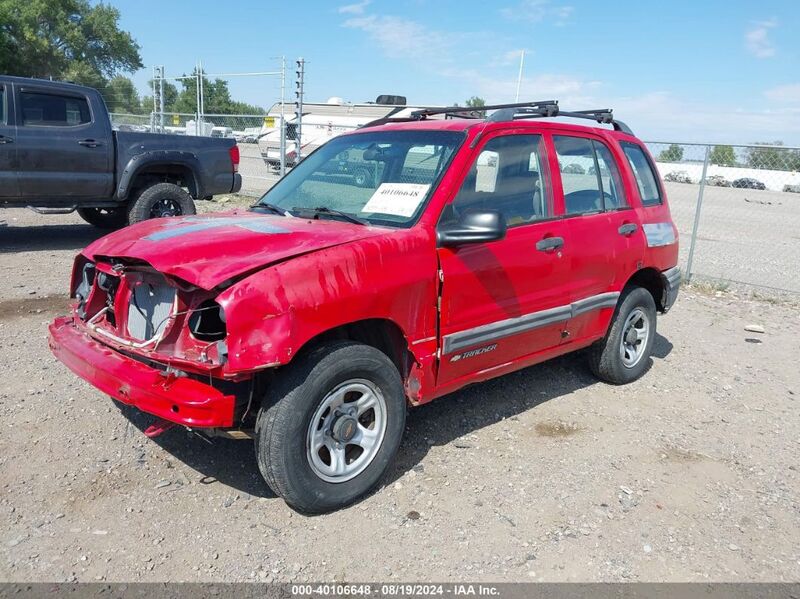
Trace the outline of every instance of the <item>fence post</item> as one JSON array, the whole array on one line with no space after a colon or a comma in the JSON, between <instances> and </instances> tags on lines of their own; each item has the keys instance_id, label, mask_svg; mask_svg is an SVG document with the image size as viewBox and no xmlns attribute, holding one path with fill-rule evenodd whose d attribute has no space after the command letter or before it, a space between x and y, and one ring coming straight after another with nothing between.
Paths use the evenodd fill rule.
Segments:
<instances>
[{"instance_id":1,"label":"fence post","mask_svg":"<svg viewBox=\"0 0 800 599\"><path fill-rule=\"evenodd\" d=\"M706 148L702 172L699 188L694 220L686 269L686 281L689 282L692 276L692 264L700 218L706 179L710 156L711 146L707 144Z\"/></svg>"}]
</instances>

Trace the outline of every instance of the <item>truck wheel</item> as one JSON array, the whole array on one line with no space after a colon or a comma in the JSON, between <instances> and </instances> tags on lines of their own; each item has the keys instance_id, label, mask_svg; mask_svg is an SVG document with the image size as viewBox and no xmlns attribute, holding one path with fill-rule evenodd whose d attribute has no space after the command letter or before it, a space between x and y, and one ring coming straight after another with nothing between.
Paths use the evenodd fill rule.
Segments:
<instances>
[{"instance_id":1,"label":"truck wheel","mask_svg":"<svg viewBox=\"0 0 800 599\"><path fill-rule=\"evenodd\" d=\"M406 407L404 390L398 370L385 354L370 346L349 342L338 342L321 346L302 357L278 377L268 393L257 419L255 447L259 469L270 487L293 508L306 513L321 513L347 506L373 488L386 472L398 449L404 428Z\"/></svg>"},{"instance_id":2,"label":"truck wheel","mask_svg":"<svg viewBox=\"0 0 800 599\"><path fill-rule=\"evenodd\" d=\"M592 370L600 379L613 384L626 384L639 378L649 367L652 347L656 332L656 306L653 298L649 291L640 287L633 287L624 291L618 304L609 330L604 338L589 348L589 363Z\"/></svg>"},{"instance_id":3,"label":"truck wheel","mask_svg":"<svg viewBox=\"0 0 800 599\"><path fill-rule=\"evenodd\" d=\"M103 229L115 229L123 227L128 224L128 214L124 207L118 208L78 208L77 212L82 219L94 226Z\"/></svg>"},{"instance_id":4,"label":"truck wheel","mask_svg":"<svg viewBox=\"0 0 800 599\"><path fill-rule=\"evenodd\" d=\"M171 183L157 183L141 190L134 198L129 207L128 216L131 224L152 218L187 215L192 215L196 214L195 204L190 194L179 186Z\"/></svg>"},{"instance_id":5,"label":"truck wheel","mask_svg":"<svg viewBox=\"0 0 800 599\"><path fill-rule=\"evenodd\" d=\"M371 178L369 173L366 169L360 168L354 171L353 176L355 184L359 187L369 187L371 184Z\"/></svg>"}]
</instances>

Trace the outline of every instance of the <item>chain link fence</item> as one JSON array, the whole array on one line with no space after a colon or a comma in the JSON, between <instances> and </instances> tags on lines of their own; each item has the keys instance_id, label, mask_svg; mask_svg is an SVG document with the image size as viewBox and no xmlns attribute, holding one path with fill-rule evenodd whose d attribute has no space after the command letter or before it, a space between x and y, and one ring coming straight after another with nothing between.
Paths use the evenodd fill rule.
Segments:
<instances>
[{"instance_id":1,"label":"chain link fence","mask_svg":"<svg viewBox=\"0 0 800 599\"><path fill-rule=\"evenodd\" d=\"M672 215L681 236L680 262L687 279L709 282L722 289L741 286L769 292L800 294L800 170L800 148L770 145L742 146L647 142L665 184Z\"/></svg>"}]
</instances>

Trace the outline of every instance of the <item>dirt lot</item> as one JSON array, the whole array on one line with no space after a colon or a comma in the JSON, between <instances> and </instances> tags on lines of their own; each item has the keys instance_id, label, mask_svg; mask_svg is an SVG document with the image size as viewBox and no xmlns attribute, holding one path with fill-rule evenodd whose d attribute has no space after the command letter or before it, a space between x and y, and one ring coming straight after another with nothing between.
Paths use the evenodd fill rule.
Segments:
<instances>
[{"instance_id":1,"label":"dirt lot","mask_svg":"<svg viewBox=\"0 0 800 599\"><path fill-rule=\"evenodd\" d=\"M751 301L727 294L685 290L672 313L660 320L652 369L641 381L623 388L595 382L580 355L562 358L458 393L411 412L401 455L385 486L355 506L330 515L310 518L295 514L271 494L258 475L250 442L205 440L175 429L152 441L141 434L149 419L121 409L55 362L45 345L46 324L63 309L69 269L74 253L97 235L75 217L46 217L8 209L0 214L9 226L0 227L0 328L3 371L0 393L0 580L97 581L229 580L244 581L522 580L795 581L800 578L800 419L797 412L800 399L800 310L789 305ZM745 332L747 324L763 324L766 334Z\"/></svg>"}]
</instances>

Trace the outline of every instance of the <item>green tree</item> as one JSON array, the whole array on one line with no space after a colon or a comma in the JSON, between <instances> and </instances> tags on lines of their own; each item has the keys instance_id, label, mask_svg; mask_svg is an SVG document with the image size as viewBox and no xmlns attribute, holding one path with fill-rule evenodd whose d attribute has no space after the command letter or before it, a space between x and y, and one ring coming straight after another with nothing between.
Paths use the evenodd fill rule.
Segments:
<instances>
[{"instance_id":1,"label":"green tree","mask_svg":"<svg viewBox=\"0 0 800 599\"><path fill-rule=\"evenodd\" d=\"M713 147L710 153L709 158L711 164L723 166L736 166L736 158L733 147L729 145L718 145Z\"/></svg>"},{"instance_id":2,"label":"green tree","mask_svg":"<svg viewBox=\"0 0 800 599\"><path fill-rule=\"evenodd\" d=\"M658 161L663 162L679 162L683 159L684 151L682 147L676 144L671 144L669 147L661 152L658 157Z\"/></svg>"},{"instance_id":3,"label":"green tree","mask_svg":"<svg viewBox=\"0 0 800 599\"><path fill-rule=\"evenodd\" d=\"M233 100L229 91L227 81L217 78L212 81L202 76L204 114L262 114L266 111L261 107ZM190 78L180 80L182 88L175 96L174 101L170 101L165 82L165 106L167 112L193 113L197 112L197 88L196 80L197 71L193 70Z\"/></svg>"},{"instance_id":4,"label":"green tree","mask_svg":"<svg viewBox=\"0 0 800 599\"><path fill-rule=\"evenodd\" d=\"M769 143L757 142L754 146L772 146L770 147L753 147L749 148L746 154L746 165L752 168L791 171L795 171L800 170L800 151L787 149L778 146L783 146L783 141L777 141Z\"/></svg>"},{"instance_id":5,"label":"green tree","mask_svg":"<svg viewBox=\"0 0 800 599\"><path fill-rule=\"evenodd\" d=\"M486 115L486 111L482 110L477 110L487 105L484 99L477 96L473 96L467 99L465 105L469 108L474 109L468 112L473 113L482 117Z\"/></svg>"},{"instance_id":6,"label":"green tree","mask_svg":"<svg viewBox=\"0 0 800 599\"><path fill-rule=\"evenodd\" d=\"M128 32L120 30L118 23L120 13L116 8L101 3L92 5L88 0L0 0L0 72L15 75L69 80L102 88L107 80L119 72L132 72L142 67L139 46Z\"/></svg>"},{"instance_id":7,"label":"green tree","mask_svg":"<svg viewBox=\"0 0 800 599\"><path fill-rule=\"evenodd\" d=\"M152 104L143 108L137 89L129 78L122 76L115 76L100 90L108 107L111 112L134 114L142 114L152 108Z\"/></svg>"},{"instance_id":8,"label":"green tree","mask_svg":"<svg viewBox=\"0 0 800 599\"><path fill-rule=\"evenodd\" d=\"M165 112L170 112L174 111L174 107L179 94L177 87L172 82L164 80L163 85L164 102ZM142 97L141 103L143 110L146 112L154 111L153 96L151 95L146 95ZM147 88L152 92L153 88L153 80L149 80ZM154 107L156 112L158 107Z\"/></svg>"}]
</instances>

